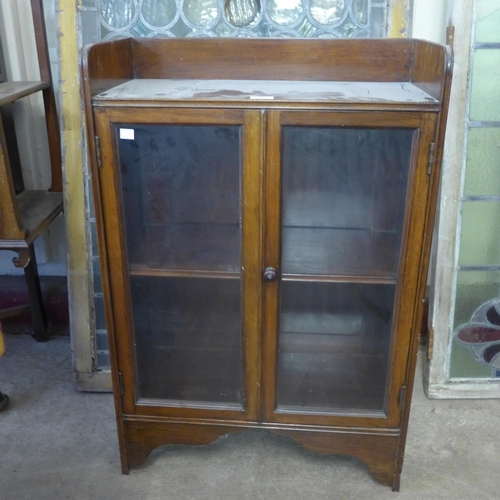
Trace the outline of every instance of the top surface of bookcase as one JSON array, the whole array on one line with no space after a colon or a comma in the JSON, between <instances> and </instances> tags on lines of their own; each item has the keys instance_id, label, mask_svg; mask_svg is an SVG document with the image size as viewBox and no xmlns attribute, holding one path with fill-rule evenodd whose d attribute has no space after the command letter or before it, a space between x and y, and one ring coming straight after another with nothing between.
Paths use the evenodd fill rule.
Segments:
<instances>
[{"instance_id":1,"label":"top surface of bookcase","mask_svg":"<svg viewBox=\"0 0 500 500\"><path fill-rule=\"evenodd\" d=\"M439 104L439 101L409 82L335 82L313 81L274 81L252 80L201 80L133 79L95 96L93 103L137 100L146 101L166 100L171 101L236 101L278 102L289 101L326 103L345 102L383 103Z\"/></svg>"}]
</instances>

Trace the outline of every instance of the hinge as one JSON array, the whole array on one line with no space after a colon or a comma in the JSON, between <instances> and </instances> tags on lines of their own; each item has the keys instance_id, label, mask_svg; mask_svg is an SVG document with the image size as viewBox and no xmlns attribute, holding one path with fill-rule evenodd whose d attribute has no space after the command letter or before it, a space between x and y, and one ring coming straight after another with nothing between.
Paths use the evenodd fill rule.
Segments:
<instances>
[{"instance_id":1,"label":"hinge","mask_svg":"<svg viewBox=\"0 0 500 500\"><path fill-rule=\"evenodd\" d=\"M427 360L431 360L433 356L434 338L434 328L429 326L428 331L428 335L427 356Z\"/></svg>"},{"instance_id":2,"label":"hinge","mask_svg":"<svg viewBox=\"0 0 500 500\"><path fill-rule=\"evenodd\" d=\"M448 26L446 30L446 44L452 47L454 46L455 31L455 27L453 26Z\"/></svg>"},{"instance_id":3,"label":"hinge","mask_svg":"<svg viewBox=\"0 0 500 500\"><path fill-rule=\"evenodd\" d=\"M123 396L125 392L124 381L123 374L122 372L118 372L118 378L120 395Z\"/></svg>"},{"instance_id":4,"label":"hinge","mask_svg":"<svg viewBox=\"0 0 500 500\"><path fill-rule=\"evenodd\" d=\"M402 410L404 403L406 391L406 387L404 384L401 388L399 395L399 406Z\"/></svg>"},{"instance_id":5,"label":"hinge","mask_svg":"<svg viewBox=\"0 0 500 500\"><path fill-rule=\"evenodd\" d=\"M95 144L96 148L97 164L99 169L102 169L101 148L100 140L98 136L95 136Z\"/></svg>"},{"instance_id":6,"label":"hinge","mask_svg":"<svg viewBox=\"0 0 500 500\"><path fill-rule=\"evenodd\" d=\"M435 156L435 149L436 145L434 142L430 144L429 154L428 167L427 174L430 175L432 171L432 167L434 162Z\"/></svg>"}]
</instances>

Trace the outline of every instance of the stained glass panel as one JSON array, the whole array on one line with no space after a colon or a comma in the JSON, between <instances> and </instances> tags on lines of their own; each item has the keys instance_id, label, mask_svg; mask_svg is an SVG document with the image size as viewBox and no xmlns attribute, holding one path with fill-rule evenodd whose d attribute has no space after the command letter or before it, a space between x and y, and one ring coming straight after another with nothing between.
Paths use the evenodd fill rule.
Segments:
<instances>
[{"instance_id":1,"label":"stained glass panel","mask_svg":"<svg viewBox=\"0 0 500 500\"><path fill-rule=\"evenodd\" d=\"M488 49L476 49L474 56L471 91L470 119L474 121L500 121L500 49Z\"/></svg>"},{"instance_id":2,"label":"stained glass panel","mask_svg":"<svg viewBox=\"0 0 500 500\"><path fill-rule=\"evenodd\" d=\"M500 292L500 271L459 271L457 279L455 309L450 361L450 377L459 378L489 378L498 376L496 371L500 371L500 359L495 351L500 344L500 317L498 311Z\"/></svg>"},{"instance_id":3,"label":"stained glass panel","mask_svg":"<svg viewBox=\"0 0 500 500\"><path fill-rule=\"evenodd\" d=\"M380 37L385 35L386 24L387 0L95 0L99 17L99 39L108 39L126 36L171 36L178 37L201 36L264 36L358 38Z\"/></svg>"},{"instance_id":4,"label":"stained glass panel","mask_svg":"<svg viewBox=\"0 0 500 500\"><path fill-rule=\"evenodd\" d=\"M491 128L475 128L470 130L468 136L467 159L464 190L465 196L484 195L500 195L500 128Z\"/></svg>"},{"instance_id":5,"label":"stained glass panel","mask_svg":"<svg viewBox=\"0 0 500 500\"><path fill-rule=\"evenodd\" d=\"M466 201L463 205L459 260L459 266L500 266L500 246L498 243L498 236L500 233L500 201Z\"/></svg>"},{"instance_id":6,"label":"stained glass panel","mask_svg":"<svg viewBox=\"0 0 500 500\"><path fill-rule=\"evenodd\" d=\"M485 43L500 42L500 0L476 0L476 14L475 41L478 42Z\"/></svg>"}]
</instances>

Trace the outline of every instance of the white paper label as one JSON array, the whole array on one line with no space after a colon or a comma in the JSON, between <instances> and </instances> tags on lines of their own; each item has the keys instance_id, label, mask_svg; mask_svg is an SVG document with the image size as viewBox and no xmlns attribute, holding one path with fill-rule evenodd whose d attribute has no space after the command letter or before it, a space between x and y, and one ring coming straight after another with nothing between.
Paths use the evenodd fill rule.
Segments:
<instances>
[{"instance_id":1,"label":"white paper label","mask_svg":"<svg viewBox=\"0 0 500 500\"><path fill-rule=\"evenodd\" d=\"M273 100L274 98L274 96L266 95L252 95L251 94L250 99L259 100Z\"/></svg>"},{"instance_id":2,"label":"white paper label","mask_svg":"<svg viewBox=\"0 0 500 500\"><path fill-rule=\"evenodd\" d=\"M120 139L130 140L134 140L135 136L134 129L130 129L120 128Z\"/></svg>"}]
</instances>

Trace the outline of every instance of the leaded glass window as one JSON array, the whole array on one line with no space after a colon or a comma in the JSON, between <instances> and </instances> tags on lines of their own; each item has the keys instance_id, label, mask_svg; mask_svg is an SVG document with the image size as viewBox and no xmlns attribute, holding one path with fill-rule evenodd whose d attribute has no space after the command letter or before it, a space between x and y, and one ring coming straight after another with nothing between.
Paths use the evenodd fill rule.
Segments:
<instances>
[{"instance_id":1,"label":"leaded glass window","mask_svg":"<svg viewBox=\"0 0 500 500\"><path fill-rule=\"evenodd\" d=\"M365 38L386 36L388 0L84 0L81 8L84 39L91 41L109 39L126 36L141 37L193 37L198 36L247 37L252 36L267 37Z\"/></svg>"}]
</instances>

